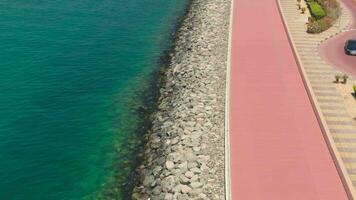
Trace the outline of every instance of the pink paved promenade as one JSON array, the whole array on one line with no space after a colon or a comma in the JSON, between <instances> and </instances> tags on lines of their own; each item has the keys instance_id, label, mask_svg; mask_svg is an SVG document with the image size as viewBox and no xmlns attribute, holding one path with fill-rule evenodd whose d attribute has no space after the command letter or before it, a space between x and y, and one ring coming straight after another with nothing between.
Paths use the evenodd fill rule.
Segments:
<instances>
[{"instance_id":1,"label":"pink paved promenade","mask_svg":"<svg viewBox=\"0 0 356 200\"><path fill-rule=\"evenodd\" d=\"M231 181L232 200L343 200L348 198L329 152L308 97L282 23L275 0L261 0L257 1L245 0L234 0L234 7L231 60L230 107Z\"/></svg>"}]
</instances>

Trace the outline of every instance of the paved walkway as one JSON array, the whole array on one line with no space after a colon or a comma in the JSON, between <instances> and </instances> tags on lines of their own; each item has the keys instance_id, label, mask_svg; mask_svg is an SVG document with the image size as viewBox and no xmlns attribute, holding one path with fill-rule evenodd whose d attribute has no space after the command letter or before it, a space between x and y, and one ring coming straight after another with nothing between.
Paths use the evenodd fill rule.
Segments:
<instances>
[{"instance_id":1,"label":"paved walkway","mask_svg":"<svg viewBox=\"0 0 356 200\"><path fill-rule=\"evenodd\" d=\"M252 1L248 0L234 0L234 7L231 59L230 108L231 182L232 199L249 200L286 200L317 200L339 200L348 199L327 147L301 78L279 14L277 4L275 0Z\"/></svg>"},{"instance_id":2,"label":"paved walkway","mask_svg":"<svg viewBox=\"0 0 356 200\"><path fill-rule=\"evenodd\" d=\"M342 16L335 26L319 35L306 34L304 24L300 22L301 14L295 9L295 2L288 0L280 0L292 38L295 43L297 51L301 59L302 66L306 72L306 75L312 88L312 91L315 95L317 104L322 112L323 117L326 120L327 128L332 135L335 143L345 165L349 176L354 186L356 186L356 129L355 122L350 115L348 109L343 100L342 96L337 89L335 84L333 83L335 75L341 72L327 64L319 55L318 49L320 44L326 39L338 33L343 30L347 29L352 19L351 13L343 6ZM350 77L349 83L353 83L356 82L355 77ZM353 87L349 87L350 94Z\"/></svg>"}]
</instances>

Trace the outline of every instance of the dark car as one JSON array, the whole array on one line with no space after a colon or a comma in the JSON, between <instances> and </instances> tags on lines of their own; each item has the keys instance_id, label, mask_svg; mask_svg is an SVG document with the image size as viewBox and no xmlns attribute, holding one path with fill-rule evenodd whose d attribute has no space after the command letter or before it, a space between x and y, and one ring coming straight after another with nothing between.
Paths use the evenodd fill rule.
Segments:
<instances>
[{"instance_id":1,"label":"dark car","mask_svg":"<svg viewBox=\"0 0 356 200\"><path fill-rule=\"evenodd\" d=\"M356 56L356 40L348 40L345 45L345 52L346 54Z\"/></svg>"}]
</instances>

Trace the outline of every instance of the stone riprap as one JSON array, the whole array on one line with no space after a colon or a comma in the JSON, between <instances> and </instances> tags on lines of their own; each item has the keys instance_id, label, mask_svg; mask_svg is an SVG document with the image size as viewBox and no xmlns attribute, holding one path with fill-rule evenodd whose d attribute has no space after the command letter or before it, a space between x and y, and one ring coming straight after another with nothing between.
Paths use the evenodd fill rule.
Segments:
<instances>
[{"instance_id":1,"label":"stone riprap","mask_svg":"<svg viewBox=\"0 0 356 200\"><path fill-rule=\"evenodd\" d=\"M225 97L225 86L228 46L230 10L230 0L192 0L190 7L177 33L173 52L171 53L170 64L163 78L165 80L160 90L158 111L152 115L153 129L146 135L147 139L144 155L144 163L138 168L140 179L133 192L132 199L205 199L224 199L224 119Z\"/></svg>"}]
</instances>

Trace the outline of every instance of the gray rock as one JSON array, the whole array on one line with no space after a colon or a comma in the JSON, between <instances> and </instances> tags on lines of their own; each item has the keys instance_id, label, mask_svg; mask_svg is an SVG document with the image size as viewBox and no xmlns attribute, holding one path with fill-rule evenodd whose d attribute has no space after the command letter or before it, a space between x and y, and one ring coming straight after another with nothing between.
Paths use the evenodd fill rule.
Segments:
<instances>
[{"instance_id":1,"label":"gray rock","mask_svg":"<svg viewBox=\"0 0 356 200\"><path fill-rule=\"evenodd\" d=\"M178 143L178 138L177 137L173 139L172 138L171 144L174 145Z\"/></svg>"},{"instance_id":2,"label":"gray rock","mask_svg":"<svg viewBox=\"0 0 356 200\"><path fill-rule=\"evenodd\" d=\"M154 176L150 175L149 175L145 177L143 183L144 186L149 186L154 180Z\"/></svg>"},{"instance_id":3,"label":"gray rock","mask_svg":"<svg viewBox=\"0 0 356 200\"><path fill-rule=\"evenodd\" d=\"M160 187L158 186L156 186L152 191L152 192L154 195L158 195L162 193L160 192L162 192Z\"/></svg>"},{"instance_id":4,"label":"gray rock","mask_svg":"<svg viewBox=\"0 0 356 200\"><path fill-rule=\"evenodd\" d=\"M184 184L188 184L190 181L191 180L184 175L181 175L180 178L180 183Z\"/></svg>"},{"instance_id":5,"label":"gray rock","mask_svg":"<svg viewBox=\"0 0 356 200\"><path fill-rule=\"evenodd\" d=\"M207 199L207 197L204 193L200 193L199 196L200 199L203 200Z\"/></svg>"},{"instance_id":6,"label":"gray rock","mask_svg":"<svg viewBox=\"0 0 356 200\"><path fill-rule=\"evenodd\" d=\"M174 168L174 163L171 161L166 161L165 165L168 170L170 170Z\"/></svg>"},{"instance_id":7,"label":"gray rock","mask_svg":"<svg viewBox=\"0 0 356 200\"><path fill-rule=\"evenodd\" d=\"M193 182L198 181L199 178L198 175L195 175L189 179L191 180L189 181Z\"/></svg>"},{"instance_id":8,"label":"gray rock","mask_svg":"<svg viewBox=\"0 0 356 200\"><path fill-rule=\"evenodd\" d=\"M184 194L188 193L192 190L189 186L185 185L181 185L181 189L180 187L182 193Z\"/></svg>"},{"instance_id":9,"label":"gray rock","mask_svg":"<svg viewBox=\"0 0 356 200\"><path fill-rule=\"evenodd\" d=\"M201 172L201 170L197 167L191 169L189 170L196 174L200 174Z\"/></svg>"},{"instance_id":10,"label":"gray rock","mask_svg":"<svg viewBox=\"0 0 356 200\"><path fill-rule=\"evenodd\" d=\"M224 118L225 78L226 60L228 47L229 19L229 7L231 0L193 0L191 8L187 14L183 23L177 34L175 49L170 55L171 59L164 76L165 81L160 89L158 111L151 116L153 128L144 138L148 141L144 153L145 159L144 166L138 170L144 178L142 185L135 188L135 194L142 193L141 199L191 200L204 199L216 200L223 199L224 193L224 126L223 122Z\"/></svg>"},{"instance_id":11,"label":"gray rock","mask_svg":"<svg viewBox=\"0 0 356 200\"><path fill-rule=\"evenodd\" d=\"M193 151L197 152L200 151L201 148L197 146L194 146L193 149Z\"/></svg>"},{"instance_id":12,"label":"gray rock","mask_svg":"<svg viewBox=\"0 0 356 200\"><path fill-rule=\"evenodd\" d=\"M204 185L200 182L191 182L190 185L193 189L202 187Z\"/></svg>"},{"instance_id":13,"label":"gray rock","mask_svg":"<svg viewBox=\"0 0 356 200\"><path fill-rule=\"evenodd\" d=\"M173 200L173 194L169 193L166 193L164 197L164 200Z\"/></svg>"},{"instance_id":14,"label":"gray rock","mask_svg":"<svg viewBox=\"0 0 356 200\"><path fill-rule=\"evenodd\" d=\"M187 163L186 161L178 165L178 167L181 173L184 173L188 170Z\"/></svg>"},{"instance_id":15,"label":"gray rock","mask_svg":"<svg viewBox=\"0 0 356 200\"><path fill-rule=\"evenodd\" d=\"M171 175L163 179L161 183L162 187L162 191L164 192L168 192L172 191L172 190L177 183L176 178L173 176Z\"/></svg>"},{"instance_id":16,"label":"gray rock","mask_svg":"<svg viewBox=\"0 0 356 200\"><path fill-rule=\"evenodd\" d=\"M186 177L188 178L192 178L194 175L194 173L190 171L187 171L185 174Z\"/></svg>"},{"instance_id":17,"label":"gray rock","mask_svg":"<svg viewBox=\"0 0 356 200\"><path fill-rule=\"evenodd\" d=\"M186 194L180 194L177 196L177 200L190 200L189 196Z\"/></svg>"},{"instance_id":18,"label":"gray rock","mask_svg":"<svg viewBox=\"0 0 356 200\"><path fill-rule=\"evenodd\" d=\"M162 169L162 167L160 166L156 166L153 170L153 175L156 176L160 173L161 173Z\"/></svg>"},{"instance_id":19,"label":"gray rock","mask_svg":"<svg viewBox=\"0 0 356 200\"><path fill-rule=\"evenodd\" d=\"M197 167L198 165L194 160L193 162L189 162L187 166L188 166L188 169L191 169Z\"/></svg>"},{"instance_id":20,"label":"gray rock","mask_svg":"<svg viewBox=\"0 0 356 200\"><path fill-rule=\"evenodd\" d=\"M197 160L197 157L194 153L190 152L185 155L187 161L193 161Z\"/></svg>"}]
</instances>

